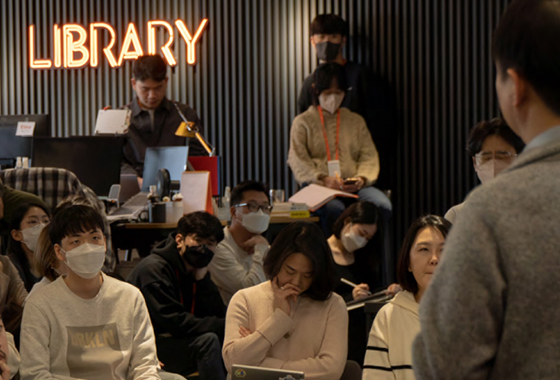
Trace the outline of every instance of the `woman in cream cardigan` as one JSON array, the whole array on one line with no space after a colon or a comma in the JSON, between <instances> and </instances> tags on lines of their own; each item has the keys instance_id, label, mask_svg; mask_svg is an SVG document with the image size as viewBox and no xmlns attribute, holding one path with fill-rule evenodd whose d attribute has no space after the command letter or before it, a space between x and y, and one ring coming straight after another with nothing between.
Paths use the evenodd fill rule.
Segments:
<instances>
[{"instance_id":1,"label":"woman in cream cardigan","mask_svg":"<svg viewBox=\"0 0 560 380\"><path fill-rule=\"evenodd\" d=\"M231 365L236 364L303 371L306 379L339 380L346 364L348 316L343 298L332 292L334 285L332 254L320 228L311 223L297 222L285 228L275 240L264 262L264 269L269 281L237 292L231 300L227 311L223 358L231 379Z\"/></svg>"},{"instance_id":2,"label":"woman in cream cardigan","mask_svg":"<svg viewBox=\"0 0 560 380\"><path fill-rule=\"evenodd\" d=\"M374 321L369 337L364 365L363 380L377 379L384 379L415 380L412 366L412 342L420 330L420 324L418 308L420 300L428 287L441 255L446 237L451 226L450 222L439 216L427 215L416 220L409 229L404 239L397 266L397 278L404 291L399 293L386 305L380 310Z\"/></svg>"}]
</instances>

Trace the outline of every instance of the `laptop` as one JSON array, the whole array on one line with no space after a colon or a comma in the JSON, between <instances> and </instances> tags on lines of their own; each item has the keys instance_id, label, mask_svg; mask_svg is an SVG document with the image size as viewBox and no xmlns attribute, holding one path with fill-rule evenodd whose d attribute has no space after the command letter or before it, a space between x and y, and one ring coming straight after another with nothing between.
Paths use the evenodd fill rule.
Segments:
<instances>
[{"instance_id":1,"label":"laptop","mask_svg":"<svg viewBox=\"0 0 560 380\"><path fill-rule=\"evenodd\" d=\"M238 379L249 380L289 380L304 379L304 372L258 367L233 364L231 376L232 380Z\"/></svg>"},{"instance_id":2,"label":"laptop","mask_svg":"<svg viewBox=\"0 0 560 380\"><path fill-rule=\"evenodd\" d=\"M144 162L142 192L148 193L150 185L157 185L157 176L158 170L164 168L168 170L172 181L180 181L182 174L185 170L188 153L188 147L184 146L175 146L173 147L161 147L147 148Z\"/></svg>"}]
</instances>

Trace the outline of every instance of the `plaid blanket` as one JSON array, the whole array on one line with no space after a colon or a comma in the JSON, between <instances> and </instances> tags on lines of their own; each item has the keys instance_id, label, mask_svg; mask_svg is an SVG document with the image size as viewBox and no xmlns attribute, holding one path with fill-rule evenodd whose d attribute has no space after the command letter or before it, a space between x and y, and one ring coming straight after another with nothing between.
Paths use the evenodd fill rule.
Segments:
<instances>
[{"instance_id":1,"label":"plaid blanket","mask_svg":"<svg viewBox=\"0 0 560 380\"><path fill-rule=\"evenodd\" d=\"M41 198L50 209L51 214L59 203L67 197L71 195L79 195L85 197L93 207L100 213L103 218L107 243L107 251L103 271L107 273L114 271L116 264L116 257L113 251L111 241L111 232L109 222L105 210L105 205L90 188L81 183L75 174L67 170L59 168L52 168L36 167L38 168L10 169L0 172L0 179L5 185L15 189L35 194Z\"/></svg>"}]
</instances>

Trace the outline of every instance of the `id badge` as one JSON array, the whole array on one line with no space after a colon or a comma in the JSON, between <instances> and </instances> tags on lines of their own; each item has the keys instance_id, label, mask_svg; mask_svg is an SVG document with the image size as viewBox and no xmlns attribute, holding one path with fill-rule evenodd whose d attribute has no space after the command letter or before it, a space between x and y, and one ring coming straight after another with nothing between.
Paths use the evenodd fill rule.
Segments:
<instances>
[{"instance_id":1,"label":"id badge","mask_svg":"<svg viewBox=\"0 0 560 380\"><path fill-rule=\"evenodd\" d=\"M340 168L340 164L339 160L331 160L327 162L328 165L328 169L329 177L336 177L334 178L340 177L341 173Z\"/></svg>"}]
</instances>

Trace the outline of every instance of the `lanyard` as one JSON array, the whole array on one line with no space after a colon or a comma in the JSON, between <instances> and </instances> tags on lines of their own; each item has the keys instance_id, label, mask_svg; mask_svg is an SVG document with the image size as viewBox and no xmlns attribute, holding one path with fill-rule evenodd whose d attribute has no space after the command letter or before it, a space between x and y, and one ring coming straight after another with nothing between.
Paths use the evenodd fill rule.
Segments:
<instances>
[{"instance_id":1,"label":"lanyard","mask_svg":"<svg viewBox=\"0 0 560 380\"><path fill-rule=\"evenodd\" d=\"M331 156L329 144L322 111L321 106L318 106L318 111L319 113L323 131L326 147L328 157L328 161L331 161ZM337 125L336 136L335 155L335 159L338 160L339 158L339 143L340 121L340 109L338 109L337 114Z\"/></svg>"}]
</instances>

